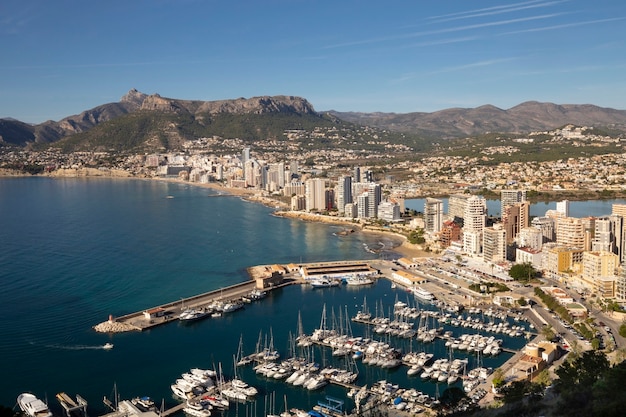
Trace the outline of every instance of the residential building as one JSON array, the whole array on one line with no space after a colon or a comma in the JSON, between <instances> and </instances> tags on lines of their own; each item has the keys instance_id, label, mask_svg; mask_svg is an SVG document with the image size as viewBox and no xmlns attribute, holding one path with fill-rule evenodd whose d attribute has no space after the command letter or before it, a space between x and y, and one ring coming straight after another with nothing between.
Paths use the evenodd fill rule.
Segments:
<instances>
[{"instance_id":1,"label":"residential building","mask_svg":"<svg viewBox=\"0 0 626 417\"><path fill-rule=\"evenodd\" d=\"M306 207L306 211L319 210L326 210L326 180L319 178L312 179L306 180L305 185Z\"/></svg>"},{"instance_id":2,"label":"residential building","mask_svg":"<svg viewBox=\"0 0 626 417\"><path fill-rule=\"evenodd\" d=\"M540 251L542 247L543 243L543 237L542 232L540 229L533 227L525 227L520 230L517 236L516 241L518 247L526 247L535 250Z\"/></svg>"},{"instance_id":3,"label":"residential building","mask_svg":"<svg viewBox=\"0 0 626 417\"><path fill-rule=\"evenodd\" d=\"M424 210L423 214L426 232L435 233L439 232L443 226L443 201L438 199L430 198L426 198L424 205Z\"/></svg>"},{"instance_id":4,"label":"residential building","mask_svg":"<svg viewBox=\"0 0 626 417\"><path fill-rule=\"evenodd\" d=\"M384 201L379 204L378 211L378 218L384 221L391 222L397 222L402 220L399 205L395 203L388 201Z\"/></svg>"},{"instance_id":5,"label":"residential building","mask_svg":"<svg viewBox=\"0 0 626 417\"><path fill-rule=\"evenodd\" d=\"M530 204L527 202L522 202L520 203L516 203L504 206L502 213L502 226L506 233L506 239L507 243L513 242L517 236L520 230L529 226L529 214Z\"/></svg>"},{"instance_id":6,"label":"residential building","mask_svg":"<svg viewBox=\"0 0 626 417\"><path fill-rule=\"evenodd\" d=\"M492 227L488 227L483 230L483 258L485 262L498 263L506 260L506 252L507 246L506 231L501 224L496 224Z\"/></svg>"},{"instance_id":7,"label":"residential building","mask_svg":"<svg viewBox=\"0 0 626 417\"><path fill-rule=\"evenodd\" d=\"M563 246L585 249L585 244L586 236L585 229L585 224L581 219L577 218L568 217L566 218L560 218L556 219L556 243Z\"/></svg>"},{"instance_id":8,"label":"residential building","mask_svg":"<svg viewBox=\"0 0 626 417\"><path fill-rule=\"evenodd\" d=\"M482 250L481 244L482 242L482 232L471 231L465 232L464 230L463 235L463 251L468 254L476 256L480 254Z\"/></svg>"},{"instance_id":9,"label":"residential building","mask_svg":"<svg viewBox=\"0 0 626 417\"><path fill-rule=\"evenodd\" d=\"M451 220L444 222L442 229L439 234L439 239L440 243L443 248L449 247L453 241L460 241L461 237L461 229L460 225Z\"/></svg>"},{"instance_id":10,"label":"residential building","mask_svg":"<svg viewBox=\"0 0 626 417\"><path fill-rule=\"evenodd\" d=\"M500 215L503 216L505 211L505 207L513 205L517 203L526 202L526 190L501 190L501 208Z\"/></svg>"},{"instance_id":11,"label":"residential building","mask_svg":"<svg viewBox=\"0 0 626 417\"><path fill-rule=\"evenodd\" d=\"M337 188L337 208L339 213L343 214L345 210L345 205L352 202L352 178L349 176L343 176L338 179Z\"/></svg>"},{"instance_id":12,"label":"residential building","mask_svg":"<svg viewBox=\"0 0 626 417\"><path fill-rule=\"evenodd\" d=\"M614 296L614 289L615 273L619 264L619 259L616 254L606 251L587 251L583 253L582 264L582 279L594 288L594 290L606 298Z\"/></svg>"},{"instance_id":13,"label":"residential building","mask_svg":"<svg viewBox=\"0 0 626 417\"><path fill-rule=\"evenodd\" d=\"M454 194L449 197L448 202L448 216L455 220L459 220L464 218L465 212L468 203L468 199L472 196L469 194Z\"/></svg>"}]
</instances>

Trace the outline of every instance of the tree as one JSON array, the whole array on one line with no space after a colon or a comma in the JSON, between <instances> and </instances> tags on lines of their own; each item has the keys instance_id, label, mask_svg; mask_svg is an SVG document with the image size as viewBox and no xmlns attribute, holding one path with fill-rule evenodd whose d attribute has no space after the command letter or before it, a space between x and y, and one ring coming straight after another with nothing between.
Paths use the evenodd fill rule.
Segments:
<instances>
[{"instance_id":1,"label":"tree","mask_svg":"<svg viewBox=\"0 0 626 417\"><path fill-rule=\"evenodd\" d=\"M529 281L536 276L537 272L531 263L527 263L517 264L512 266L509 271L509 276L518 281L525 282Z\"/></svg>"},{"instance_id":2,"label":"tree","mask_svg":"<svg viewBox=\"0 0 626 417\"><path fill-rule=\"evenodd\" d=\"M548 369L544 369L536 376L534 382L544 387L546 387L552 384L552 378L550 377L550 373Z\"/></svg>"},{"instance_id":3,"label":"tree","mask_svg":"<svg viewBox=\"0 0 626 417\"><path fill-rule=\"evenodd\" d=\"M619 335L623 337L626 337L626 322L624 323L622 323L619 328Z\"/></svg>"},{"instance_id":4,"label":"tree","mask_svg":"<svg viewBox=\"0 0 626 417\"><path fill-rule=\"evenodd\" d=\"M544 336L546 340L550 341L555 338L556 334L556 333L554 329L551 325L545 325L541 328L541 332L542 336Z\"/></svg>"},{"instance_id":5,"label":"tree","mask_svg":"<svg viewBox=\"0 0 626 417\"><path fill-rule=\"evenodd\" d=\"M501 388L505 383L505 376L504 372L501 368L497 368L493 373L492 378L492 382L494 387L497 389Z\"/></svg>"}]
</instances>

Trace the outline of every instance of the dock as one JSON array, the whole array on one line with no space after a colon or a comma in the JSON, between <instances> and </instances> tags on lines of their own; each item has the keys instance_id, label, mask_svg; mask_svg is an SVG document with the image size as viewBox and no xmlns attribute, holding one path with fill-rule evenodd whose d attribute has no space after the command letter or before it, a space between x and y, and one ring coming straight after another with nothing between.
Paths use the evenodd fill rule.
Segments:
<instances>
[{"instance_id":1,"label":"dock","mask_svg":"<svg viewBox=\"0 0 626 417\"><path fill-rule=\"evenodd\" d=\"M367 261L334 261L332 262L323 262L292 264L288 266L276 265L261 265L248 268L250 280L226 287L213 290L200 294L117 317L109 317L109 321L94 326L95 331L104 332L144 331L177 320L183 310L191 308L196 309L208 308L212 303L239 300L256 289L269 291L293 284L301 284L307 282L299 275L309 267L319 273L339 273L346 274L371 273L378 273L377 269L371 267Z\"/></svg>"}]
</instances>

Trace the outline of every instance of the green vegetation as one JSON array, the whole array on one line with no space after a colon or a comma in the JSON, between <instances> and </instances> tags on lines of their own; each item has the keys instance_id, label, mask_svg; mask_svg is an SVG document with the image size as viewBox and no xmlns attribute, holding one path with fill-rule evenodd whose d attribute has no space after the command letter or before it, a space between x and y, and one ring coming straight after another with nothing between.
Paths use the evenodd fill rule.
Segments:
<instances>
[{"instance_id":1,"label":"green vegetation","mask_svg":"<svg viewBox=\"0 0 626 417\"><path fill-rule=\"evenodd\" d=\"M509 287L502 283L490 282L484 282L479 284L470 284L468 287L469 289L479 293L487 292L490 293L501 292L505 292L510 291ZM486 291L482 290L486 287Z\"/></svg>"},{"instance_id":2,"label":"green vegetation","mask_svg":"<svg viewBox=\"0 0 626 417\"><path fill-rule=\"evenodd\" d=\"M626 374L626 363L622 362L611 368L605 354L595 351L588 351L581 354L579 358L570 362L566 362L555 371L559 378L555 381L555 388L560 395L559 405L562 415L608 416L614 416L623 415L623 406L626 402L626 393L621 386Z\"/></svg>"},{"instance_id":3,"label":"green vegetation","mask_svg":"<svg viewBox=\"0 0 626 417\"><path fill-rule=\"evenodd\" d=\"M537 272L533 266L529 263L524 263L520 264L516 264L511 267L509 271L509 276L518 281L523 282L527 282L537 276Z\"/></svg>"},{"instance_id":4,"label":"green vegetation","mask_svg":"<svg viewBox=\"0 0 626 417\"><path fill-rule=\"evenodd\" d=\"M548 309L552 310L561 317L561 318L571 324L573 321L569 313L566 308L562 305L553 297L543 291L539 287L535 287L534 291L537 296L541 299Z\"/></svg>"},{"instance_id":5,"label":"green vegetation","mask_svg":"<svg viewBox=\"0 0 626 417\"><path fill-rule=\"evenodd\" d=\"M625 337L626 337L626 323L622 323L620 326L618 331L620 336Z\"/></svg>"},{"instance_id":6,"label":"green vegetation","mask_svg":"<svg viewBox=\"0 0 626 417\"><path fill-rule=\"evenodd\" d=\"M424 233L424 229L417 229L415 230L410 232L407 237L409 243L414 244L421 244L425 243Z\"/></svg>"}]
</instances>

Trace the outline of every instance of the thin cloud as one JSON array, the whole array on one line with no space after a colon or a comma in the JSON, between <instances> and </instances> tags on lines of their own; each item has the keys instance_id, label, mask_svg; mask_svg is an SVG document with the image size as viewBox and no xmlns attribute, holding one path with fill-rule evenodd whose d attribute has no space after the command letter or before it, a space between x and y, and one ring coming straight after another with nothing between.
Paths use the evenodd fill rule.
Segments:
<instances>
[{"instance_id":1,"label":"thin cloud","mask_svg":"<svg viewBox=\"0 0 626 417\"><path fill-rule=\"evenodd\" d=\"M429 17L428 20L444 19L446 18L459 16L472 14L477 13L494 11L512 8L515 7L540 3L541 0L534 0L530 1L506 5L502 5L490 7L471 10L441 15L433 16Z\"/></svg>"},{"instance_id":2,"label":"thin cloud","mask_svg":"<svg viewBox=\"0 0 626 417\"><path fill-rule=\"evenodd\" d=\"M535 28L526 29L515 31L511 31L503 33L502 35L538 32L542 31L555 30L586 25L602 23L622 20L626 19L626 17L618 17L612 18L602 19L587 21L567 23L558 25Z\"/></svg>"},{"instance_id":3,"label":"thin cloud","mask_svg":"<svg viewBox=\"0 0 626 417\"><path fill-rule=\"evenodd\" d=\"M514 61L520 59L517 57L509 57L511 58L506 58L487 60L470 63L456 66L446 67L437 70L425 72L415 72L406 74L402 76L391 81L394 85L395 84L401 83L417 77L428 75L434 75L453 72L462 71L475 68L484 67L495 65L506 62Z\"/></svg>"},{"instance_id":4,"label":"thin cloud","mask_svg":"<svg viewBox=\"0 0 626 417\"><path fill-rule=\"evenodd\" d=\"M489 27L509 25L512 24L559 17L570 13L568 12L560 12L556 13L534 16L504 20L467 25L460 26L443 29L429 31L409 33L408 34L384 37L368 39L357 41L340 43L323 47L323 49L332 49L345 47L365 45L390 41L394 41L404 39L409 39L422 36L432 35L479 29Z\"/></svg>"},{"instance_id":5,"label":"thin cloud","mask_svg":"<svg viewBox=\"0 0 626 417\"><path fill-rule=\"evenodd\" d=\"M527 4L523 6L515 7L510 7L502 9L462 15L449 17L435 20L434 23L440 23L444 22L464 19L468 19L478 17L489 16L506 13L510 13L523 10L538 8L543 7L547 7L551 6L565 2L570 0L560 0L556 1L534 4Z\"/></svg>"}]
</instances>

